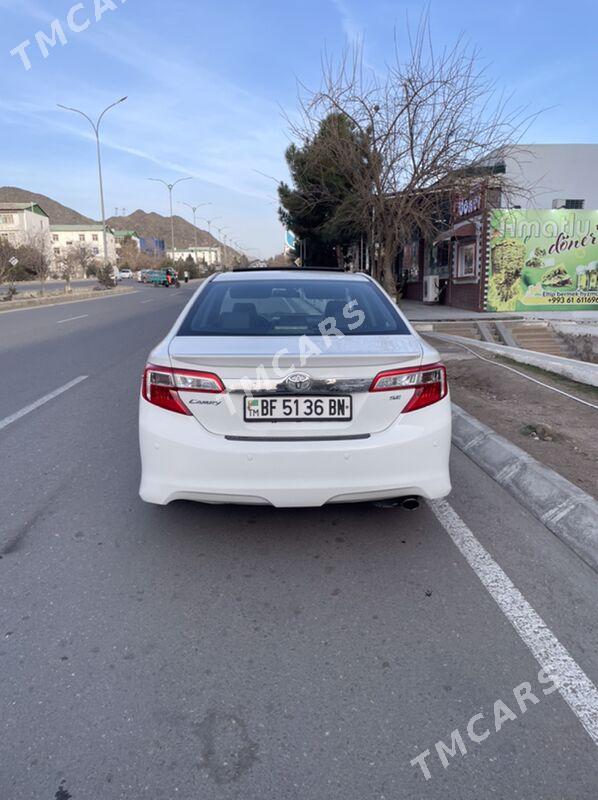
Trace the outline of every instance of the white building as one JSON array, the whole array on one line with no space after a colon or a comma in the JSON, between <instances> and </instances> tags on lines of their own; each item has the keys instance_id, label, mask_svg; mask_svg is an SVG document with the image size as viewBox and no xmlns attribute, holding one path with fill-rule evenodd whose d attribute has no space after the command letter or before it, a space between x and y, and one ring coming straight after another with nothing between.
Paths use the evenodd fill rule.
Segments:
<instances>
[{"instance_id":1,"label":"white building","mask_svg":"<svg viewBox=\"0 0 598 800\"><path fill-rule=\"evenodd\" d=\"M501 203L502 207L515 207L540 209L563 208L594 210L598 209L598 144L523 144L517 146L503 161L507 179L512 185L525 188L522 193L504 193Z\"/></svg>"},{"instance_id":2,"label":"white building","mask_svg":"<svg viewBox=\"0 0 598 800\"><path fill-rule=\"evenodd\" d=\"M0 202L0 237L7 239L16 247L27 244L48 246L50 230L49 220L48 216L40 206L34 203L22 203Z\"/></svg>"},{"instance_id":3,"label":"white building","mask_svg":"<svg viewBox=\"0 0 598 800\"><path fill-rule=\"evenodd\" d=\"M221 264L221 247L199 246L201 247L176 248L174 252L174 258L172 249L167 251L167 256L175 262L184 261L189 257L199 264L203 262L209 266L217 265Z\"/></svg>"},{"instance_id":4,"label":"white building","mask_svg":"<svg viewBox=\"0 0 598 800\"><path fill-rule=\"evenodd\" d=\"M131 241L135 246L137 250L140 250L140 237L135 231L119 230L114 230L113 232L115 239L116 253L119 257L121 248L126 241Z\"/></svg>"},{"instance_id":5,"label":"white building","mask_svg":"<svg viewBox=\"0 0 598 800\"><path fill-rule=\"evenodd\" d=\"M67 256L69 248L81 245L85 246L98 261L103 262L104 258L103 231L102 223L88 223L84 224L59 224L50 226L50 234L53 262L56 266ZM115 234L111 229L107 229L107 262L115 266L117 257Z\"/></svg>"}]
</instances>

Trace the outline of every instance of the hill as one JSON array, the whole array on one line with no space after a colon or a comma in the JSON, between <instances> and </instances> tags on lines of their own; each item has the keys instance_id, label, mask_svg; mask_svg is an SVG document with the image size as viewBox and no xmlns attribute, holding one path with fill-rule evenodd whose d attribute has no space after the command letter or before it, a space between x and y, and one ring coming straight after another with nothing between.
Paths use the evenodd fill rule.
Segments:
<instances>
[{"instance_id":1,"label":"hill","mask_svg":"<svg viewBox=\"0 0 598 800\"><path fill-rule=\"evenodd\" d=\"M39 204L44 211L48 214L51 224L83 224L93 221L76 211L44 195L33 192L16 187L0 187L0 202L33 202Z\"/></svg>"},{"instance_id":2,"label":"hill","mask_svg":"<svg viewBox=\"0 0 598 800\"><path fill-rule=\"evenodd\" d=\"M171 246L171 230L170 217L166 217L154 212L146 212L139 209L129 215L112 217L107 220L107 226L117 230L133 230L140 236L144 238L155 238L165 240L167 248ZM195 243L195 231L197 230L197 241L199 246L216 246L220 243L206 231L195 227L180 216L174 216L175 242L177 248L193 247Z\"/></svg>"},{"instance_id":3,"label":"hill","mask_svg":"<svg viewBox=\"0 0 598 800\"><path fill-rule=\"evenodd\" d=\"M48 215L51 224L84 224L95 221L45 195L14 187L0 187L0 202L34 202L40 205ZM155 212L146 212L139 209L128 216L113 216L106 220L108 227L119 230L135 230L141 237L162 239L166 241L166 246L170 248L171 234L170 219ZM179 216L175 216L174 220L176 247L180 248L191 247L195 245L195 233L197 229L197 242L199 246L219 246L220 242L203 229L194 227L191 223ZM231 248L227 248L229 258L237 253Z\"/></svg>"}]
</instances>

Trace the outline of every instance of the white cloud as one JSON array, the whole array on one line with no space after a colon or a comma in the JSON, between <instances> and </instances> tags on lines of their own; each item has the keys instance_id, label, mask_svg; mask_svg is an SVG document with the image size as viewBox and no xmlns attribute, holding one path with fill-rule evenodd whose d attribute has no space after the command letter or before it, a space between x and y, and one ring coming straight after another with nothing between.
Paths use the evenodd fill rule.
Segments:
<instances>
[{"instance_id":1,"label":"white cloud","mask_svg":"<svg viewBox=\"0 0 598 800\"><path fill-rule=\"evenodd\" d=\"M353 45L359 46L363 43L364 35L364 29L356 20L345 0L330 0L336 8L341 18L343 30L349 42Z\"/></svg>"}]
</instances>

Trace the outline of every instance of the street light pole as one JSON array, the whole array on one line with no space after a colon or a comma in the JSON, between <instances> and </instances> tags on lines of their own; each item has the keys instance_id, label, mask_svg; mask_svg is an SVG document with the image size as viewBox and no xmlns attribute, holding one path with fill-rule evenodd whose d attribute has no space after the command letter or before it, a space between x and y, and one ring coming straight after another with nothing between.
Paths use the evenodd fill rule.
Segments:
<instances>
[{"instance_id":1,"label":"street light pole","mask_svg":"<svg viewBox=\"0 0 598 800\"><path fill-rule=\"evenodd\" d=\"M173 183L169 183L161 179L149 178L148 180L161 183L166 186L169 192L170 209L171 231L172 260L175 261L175 244L174 227L173 204L173 190L176 185L183 181L192 180L192 177L185 177L179 179Z\"/></svg>"},{"instance_id":2,"label":"street light pole","mask_svg":"<svg viewBox=\"0 0 598 800\"><path fill-rule=\"evenodd\" d=\"M198 240L197 236L198 232L196 221L196 214L198 209L205 206L211 205L211 203L205 203L194 206L189 203L183 201L179 201L184 205L191 209L193 216L194 233L195 251L195 262L196 266L198 262L197 260Z\"/></svg>"},{"instance_id":3,"label":"street light pole","mask_svg":"<svg viewBox=\"0 0 598 800\"><path fill-rule=\"evenodd\" d=\"M208 225L208 231L211 237L211 229L212 223L222 218L220 215L219 217L211 218L213 219L202 218Z\"/></svg>"},{"instance_id":4,"label":"street light pole","mask_svg":"<svg viewBox=\"0 0 598 800\"><path fill-rule=\"evenodd\" d=\"M102 119L107 112L111 109L127 100L126 96L106 107L101 113L95 123L84 111L58 104L61 109L81 115L89 122L93 129L96 139L100 197L103 238L103 258L104 268L108 264L106 220L103 184L100 138L99 132Z\"/></svg>"},{"instance_id":5,"label":"street light pole","mask_svg":"<svg viewBox=\"0 0 598 800\"><path fill-rule=\"evenodd\" d=\"M222 218L220 215L219 217L211 218L213 219L202 218L208 225L208 232L210 236L210 239L212 236L211 229L212 223L216 221L217 220Z\"/></svg>"},{"instance_id":6,"label":"street light pole","mask_svg":"<svg viewBox=\"0 0 598 800\"><path fill-rule=\"evenodd\" d=\"M223 237L223 231L229 230L227 226L223 226L222 228L217 228L220 240L224 244L223 252L222 265L224 270L226 267L226 241L227 237L226 233Z\"/></svg>"}]
</instances>

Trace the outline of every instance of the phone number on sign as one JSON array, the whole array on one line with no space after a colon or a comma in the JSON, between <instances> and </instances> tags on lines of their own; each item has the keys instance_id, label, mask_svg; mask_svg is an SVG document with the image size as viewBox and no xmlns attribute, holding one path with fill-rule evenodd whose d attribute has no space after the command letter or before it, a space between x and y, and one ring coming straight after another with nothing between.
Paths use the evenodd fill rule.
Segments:
<instances>
[{"instance_id":1,"label":"phone number on sign","mask_svg":"<svg viewBox=\"0 0 598 800\"><path fill-rule=\"evenodd\" d=\"M588 294L579 294L567 296L561 295L553 295L548 298L550 304L598 304L598 293L590 293Z\"/></svg>"}]
</instances>

